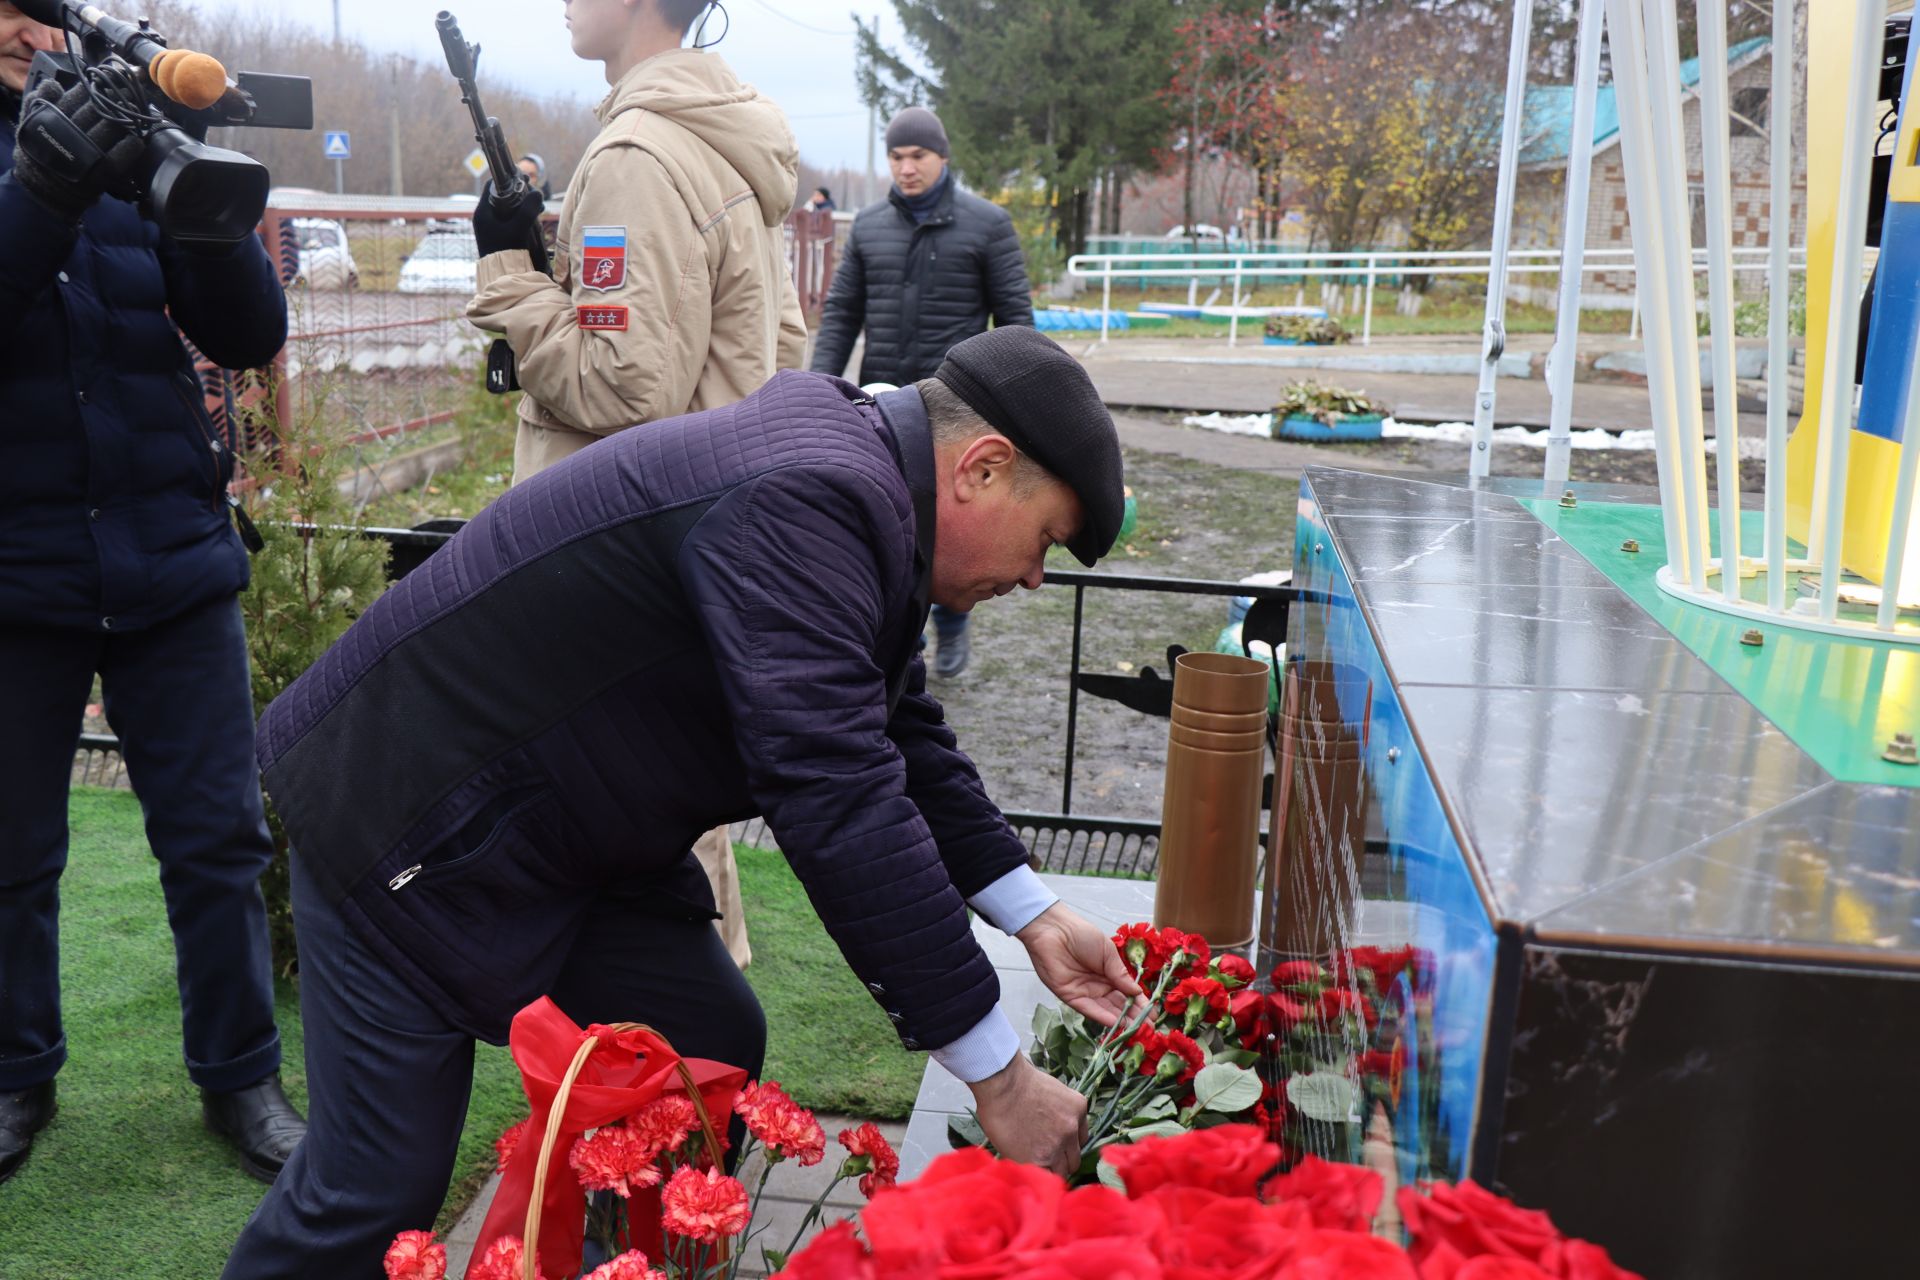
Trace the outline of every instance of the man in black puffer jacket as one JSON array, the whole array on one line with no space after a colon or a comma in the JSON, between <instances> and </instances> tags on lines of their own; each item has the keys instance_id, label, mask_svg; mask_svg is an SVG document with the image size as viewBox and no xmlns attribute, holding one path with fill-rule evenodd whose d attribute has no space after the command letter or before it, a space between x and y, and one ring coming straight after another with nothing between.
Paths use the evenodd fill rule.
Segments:
<instances>
[{"instance_id":1,"label":"man in black puffer jacket","mask_svg":"<svg viewBox=\"0 0 1920 1280\"><path fill-rule=\"evenodd\" d=\"M894 183L887 199L859 211L825 303L810 368L839 377L846 368L856 339L864 327L866 340L858 382L906 386L933 375L952 346L993 326L1033 325L1031 290L1018 237L1006 210L954 186L947 135L937 116L923 107L908 107L894 116L886 131L887 156ZM968 661L967 615L936 607L932 615L938 639L934 674L952 679Z\"/></svg>"},{"instance_id":2,"label":"man in black puffer jacket","mask_svg":"<svg viewBox=\"0 0 1920 1280\"><path fill-rule=\"evenodd\" d=\"M175 941L187 1074L201 1088L206 1123L238 1148L246 1172L270 1182L304 1133L304 1123L281 1091L266 917L257 881L272 855L253 755L253 712L238 593L248 582L248 561L225 502L233 454L209 415L176 324L211 358L232 369L266 365L286 337L286 303L273 265L255 236L232 246L187 246L168 237L132 203L101 193L139 162L140 137L96 108L84 84L61 96L51 82L21 106L32 54L59 48L62 34L0 0L0 602L0 1182L15 1173L55 1108L55 1076L68 1056L59 1002L58 887L67 856L67 783L95 674L143 811ZM66 116L104 156L81 172L57 117ZM92 975L143 992L154 974Z\"/></svg>"}]
</instances>

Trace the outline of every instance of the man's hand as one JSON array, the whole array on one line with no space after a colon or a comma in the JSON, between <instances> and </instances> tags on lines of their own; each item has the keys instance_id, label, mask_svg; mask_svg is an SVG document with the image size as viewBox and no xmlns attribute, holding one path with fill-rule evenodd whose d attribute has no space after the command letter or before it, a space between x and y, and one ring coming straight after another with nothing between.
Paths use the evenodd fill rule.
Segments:
<instances>
[{"instance_id":1,"label":"man's hand","mask_svg":"<svg viewBox=\"0 0 1920 1280\"><path fill-rule=\"evenodd\" d=\"M1037 976L1062 1002L1102 1026L1112 1026L1143 995L1140 987L1129 974L1116 948L1102 931L1058 901L1014 935L1026 946Z\"/></svg>"},{"instance_id":2,"label":"man's hand","mask_svg":"<svg viewBox=\"0 0 1920 1280\"><path fill-rule=\"evenodd\" d=\"M62 92L58 84L48 79L24 101L17 132L14 178L37 202L69 223L76 222L104 191L115 186L131 172L143 153L144 140L132 126L99 112L84 81Z\"/></svg>"},{"instance_id":3,"label":"man's hand","mask_svg":"<svg viewBox=\"0 0 1920 1280\"><path fill-rule=\"evenodd\" d=\"M529 188L518 202L501 211L495 209L491 192L484 193L475 207L472 220L479 254L483 257L498 252L527 249L544 208L544 199L538 191Z\"/></svg>"},{"instance_id":4,"label":"man's hand","mask_svg":"<svg viewBox=\"0 0 1920 1280\"><path fill-rule=\"evenodd\" d=\"M1087 1132L1087 1099L1064 1083L1040 1071L1023 1055L1018 1054L997 1074L972 1084L977 1117L985 1134L1001 1156L1044 1167L1066 1178L1078 1169Z\"/></svg>"}]
</instances>

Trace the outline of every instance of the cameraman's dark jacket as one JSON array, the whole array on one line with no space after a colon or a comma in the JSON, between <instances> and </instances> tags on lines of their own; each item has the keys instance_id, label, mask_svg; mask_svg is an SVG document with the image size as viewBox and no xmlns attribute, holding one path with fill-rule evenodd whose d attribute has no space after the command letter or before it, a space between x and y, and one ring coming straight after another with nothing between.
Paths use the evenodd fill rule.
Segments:
<instances>
[{"instance_id":1,"label":"cameraman's dark jacket","mask_svg":"<svg viewBox=\"0 0 1920 1280\"><path fill-rule=\"evenodd\" d=\"M266 365L280 349L286 333L286 302L272 264L256 237L233 249L195 254L170 241L130 203L104 196L86 212L77 230L46 210L12 179L18 97L0 89L0 621L118 631L148 626L246 586L249 564L222 497L232 469L231 449L216 432L176 325L211 359L230 369Z\"/></svg>"},{"instance_id":2,"label":"cameraman's dark jacket","mask_svg":"<svg viewBox=\"0 0 1920 1280\"><path fill-rule=\"evenodd\" d=\"M898 190L858 213L825 302L810 368L840 376L863 327L867 336L858 381L904 386L932 375L953 345L994 325L1033 324L1032 302L1022 248L1007 211L962 190L949 178L944 195L924 223L917 224Z\"/></svg>"},{"instance_id":3,"label":"cameraman's dark jacket","mask_svg":"<svg viewBox=\"0 0 1920 1280\"><path fill-rule=\"evenodd\" d=\"M999 996L993 970L970 933L964 901L1025 864L1027 856L928 695L916 649L923 618L916 512L883 411L841 380L784 371L741 403L614 434L511 489L380 600L263 715L257 744L264 780L299 856L357 932L458 1025L498 1042L515 1011L550 988L589 906L609 896L711 902L689 847L714 825L762 813L832 936L912 1047L943 1048L988 1016Z\"/></svg>"}]
</instances>

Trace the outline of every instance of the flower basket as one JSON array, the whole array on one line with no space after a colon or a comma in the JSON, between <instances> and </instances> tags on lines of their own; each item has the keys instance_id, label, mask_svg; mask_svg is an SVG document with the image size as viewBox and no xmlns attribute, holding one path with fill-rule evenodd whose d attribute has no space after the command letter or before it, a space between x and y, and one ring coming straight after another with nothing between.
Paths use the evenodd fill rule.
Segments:
<instances>
[{"instance_id":1,"label":"flower basket","mask_svg":"<svg viewBox=\"0 0 1920 1280\"><path fill-rule=\"evenodd\" d=\"M1291 415L1276 420L1274 434L1277 439L1313 442L1363 440L1378 440L1383 438L1384 414L1334 415L1327 422L1308 415Z\"/></svg>"}]
</instances>

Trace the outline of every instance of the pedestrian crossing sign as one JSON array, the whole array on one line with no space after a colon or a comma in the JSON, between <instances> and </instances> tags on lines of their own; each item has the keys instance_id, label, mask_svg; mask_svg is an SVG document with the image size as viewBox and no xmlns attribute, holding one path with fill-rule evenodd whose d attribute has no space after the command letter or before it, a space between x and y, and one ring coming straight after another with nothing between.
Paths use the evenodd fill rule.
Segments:
<instances>
[{"instance_id":1,"label":"pedestrian crossing sign","mask_svg":"<svg viewBox=\"0 0 1920 1280\"><path fill-rule=\"evenodd\" d=\"M327 160L343 160L351 158L350 135L348 131L326 131L324 135L323 154Z\"/></svg>"}]
</instances>

